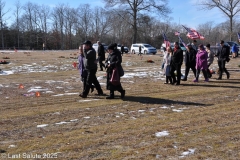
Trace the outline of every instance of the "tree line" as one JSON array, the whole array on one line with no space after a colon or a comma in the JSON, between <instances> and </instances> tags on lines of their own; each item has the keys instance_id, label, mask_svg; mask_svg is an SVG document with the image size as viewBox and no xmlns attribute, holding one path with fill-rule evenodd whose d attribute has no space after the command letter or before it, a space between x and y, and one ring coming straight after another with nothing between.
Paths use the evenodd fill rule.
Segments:
<instances>
[{"instance_id":1,"label":"tree line","mask_svg":"<svg viewBox=\"0 0 240 160\"><path fill-rule=\"evenodd\" d=\"M46 5L41 5L31 2L21 4L18 0L11 9L14 14L9 19L6 15L10 10L5 7L5 2L0 0L0 45L1 49L42 49L44 43L47 50L56 50L77 49L80 44L87 39L93 42L100 41L106 44L115 43L122 44L128 47L130 47L132 43L148 43L157 48L159 48L163 42L162 34L165 33L171 42L178 41L178 37L173 34L177 31L182 32L181 36L186 43L191 42L186 37L186 32L181 25L176 23L168 16L171 10L162 3L160 4L153 3L153 0L138 1L132 0L133 2L139 2L137 3L129 3L131 0L125 0L125 7L113 7L119 5L121 1L114 1L116 4L111 4L112 1L105 0L106 4L111 7L92 7L88 4L81 4L75 8L65 4L59 4L53 8ZM233 40L237 41L237 37L233 36L239 32L239 22L233 19L233 26L229 26L229 21L223 22L225 23L216 24L212 21L201 24L195 29L206 37L203 43L209 43L214 44L221 39L229 40L229 27L233 28L232 34ZM157 12L152 13L150 12L156 10Z\"/></svg>"}]
</instances>

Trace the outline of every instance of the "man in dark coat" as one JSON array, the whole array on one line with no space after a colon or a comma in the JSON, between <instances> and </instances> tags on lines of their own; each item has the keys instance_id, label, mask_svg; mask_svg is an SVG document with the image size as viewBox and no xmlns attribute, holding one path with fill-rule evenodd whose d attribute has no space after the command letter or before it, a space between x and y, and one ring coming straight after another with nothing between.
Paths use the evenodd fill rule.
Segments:
<instances>
[{"instance_id":1,"label":"man in dark coat","mask_svg":"<svg viewBox=\"0 0 240 160\"><path fill-rule=\"evenodd\" d=\"M92 47L92 45L91 41L88 41L88 40L83 43L84 55L85 59L84 60L84 69L86 70L87 74L86 82L85 86L86 86L83 92L79 96L83 98L87 98L87 96L92 85L92 83L93 83L95 87L98 92L98 95L103 95L103 92L99 83L96 76L97 69L96 52Z\"/></svg>"},{"instance_id":2,"label":"man in dark coat","mask_svg":"<svg viewBox=\"0 0 240 160\"><path fill-rule=\"evenodd\" d=\"M185 74L184 79L181 80L183 81L187 81L187 77L190 69L193 71L195 78L196 76L196 55L197 53L195 49L194 50L191 44L188 44L187 47L188 47L186 51L185 58Z\"/></svg>"},{"instance_id":3,"label":"man in dark coat","mask_svg":"<svg viewBox=\"0 0 240 160\"><path fill-rule=\"evenodd\" d=\"M139 54L137 54L141 56L141 52L142 48L140 44L139 47Z\"/></svg>"},{"instance_id":4,"label":"man in dark coat","mask_svg":"<svg viewBox=\"0 0 240 160\"><path fill-rule=\"evenodd\" d=\"M222 75L223 71L226 73L227 77L228 80L230 78L230 74L229 73L225 67L226 62L229 62L230 47L226 45L224 45L224 41L222 39L220 43L222 45L219 48L216 56L218 57L219 74L219 78L218 76L217 80L221 80L222 79Z\"/></svg>"},{"instance_id":5,"label":"man in dark coat","mask_svg":"<svg viewBox=\"0 0 240 160\"><path fill-rule=\"evenodd\" d=\"M179 43L177 42L175 42L174 45L174 49L171 62L170 67L171 67L170 72L173 79L173 83L171 84L180 85L181 75L181 66L183 62L183 50L179 47ZM174 73L174 72L176 69L177 73L177 81Z\"/></svg>"},{"instance_id":6,"label":"man in dark coat","mask_svg":"<svg viewBox=\"0 0 240 160\"><path fill-rule=\"evenodd\" d=\"M105 65L107 69L107 90L110 90L110 95L105 99L114 99L114 91L116 90L120 92L121 94L121 98L124 98L125 94L125 90L123 90L123 89L120 82L120 76L119 79L119 84L112 84L110 81L111 78L113 73L113 69L117 67L119 70L119 67L123 67L121 66L122 60L121 53L117 50L116 46L117 48L116 44L112 44L108 46L108 50L109 54L108 57L105 62Z\"/></svg>"},{"instance_id":7,"label":"man in dark coat","mask_svg":"<svg viewBox=\"0 0 240 160\"><path fill-rule=\"evenodd\" d=\"M98 58L100 69L100 71L103 71L103 67L105 67L102 61L105 61L105 51L104 47L101 43L100 41L96 42L98 43L98 52L97 50L98 54Z\"/></svg>"},{"instance_id":8,"label":"man in dark coat","mask_svg":"<svg viewBox=\"0 0 240 160\"><path fill-rule=\"evenodd\" d=\"M123 57L124 50L124 46L122 44L121 49L121 53Z\"/></svg>"}]
</instances>

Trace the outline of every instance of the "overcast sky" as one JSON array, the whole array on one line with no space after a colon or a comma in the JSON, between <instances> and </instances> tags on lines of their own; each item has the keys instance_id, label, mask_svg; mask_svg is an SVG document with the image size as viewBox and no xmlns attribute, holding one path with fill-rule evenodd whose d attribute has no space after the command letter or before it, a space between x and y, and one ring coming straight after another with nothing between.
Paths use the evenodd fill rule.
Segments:
<instances>
[{"instance_id":1,"label":"overcast sky","mask_svg":"<svg viewBox=\"0 0 240 160\"><path fill-rule=\"evenodd\" d=\"M171 8L172 12L170 15L173 19L174 22L179 23L182 25L185 25L192 28L197 28L198 25L209 21L213 21L216 24L226 21L227 19L218 9L210 10L212 11L205 10L201 10L198 8L200 7L195 5L196 1L199 1L197 0L186 0L182 1L178 0L169 0L169 7ZM49 5L50 7L54 7L61 3L67 4L71 7L77 8L80 4L84 4L88 3L94 7L95 6L100 6L104 7L104 5L103 0L51 0L38 0L40 1L32 0L19 0L22 5L28 3L26 2L31 2L40 4ZM10 9L10 12L8 13L9 17L12 15L13 10L15 10L15 4L17 0L1 0L5 2L5 11L9 9Z\"/></svg>"}]
</instances>

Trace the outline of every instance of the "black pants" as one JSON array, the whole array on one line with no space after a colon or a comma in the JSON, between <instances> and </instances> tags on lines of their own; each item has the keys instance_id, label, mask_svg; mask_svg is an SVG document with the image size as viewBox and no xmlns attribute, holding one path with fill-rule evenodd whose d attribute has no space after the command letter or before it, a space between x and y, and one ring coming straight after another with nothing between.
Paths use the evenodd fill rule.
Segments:
<instances>
[{"instance_id":1,"label":"black pants","mask_svg":"<svg viewBox=\"0 0 240 160\"><path fill-rule=\"evenodd\" d=\"M208 64L207 75L208 78L211 78L212 77L212 73L210 72L209 68L211 64Z\"/></svg>"},{"instance_id":2,"label":"black pants","mask_svg":"<svg viewBox=\"0 0 240 160\"><path fill-rule=\"evenodd\" d=\"M189 64L191 65L186 65L185 70L185 76L184 78L186 81L189 73L190 68L193 72L195 77L196 77L196 71L195 64Z\"/></svg>"},{"instance_id":3,"label":"black pants","mask_svg":"<svg viewBox=\"0 0 240 160\"><path fill-rule=\"evenodd\" d=\"M114 97L114 91L116 90L121 93L123 92L123 89L120 83L120 87L119 85L117 89L110 89L110 96L113 97Z\"/></svg>"},{"instance_id":4,"label":"black pants","mask_svg":"<svg viewBox=\"0 0 240 160\"><path fill-rule=\"evenodd\" d=\"M219 71L219 77L221 80L222 76L222 74L224 71L227 75L228 77L229 73L225 67L226 61L224 60L220 60L218 61Z\"/></svg>"},{"instance_id":5,"label":"black pants","mask_svg":"<svg viewBox=\"0 0 240 160\"><path fill-rule=\"evenodd\" d=\"M125 51L121 51L121 55L123 56L124 52Z\"/></svg>"},{"instance_id":6,"label":"black pants","mask_svg":"<svg viewBox=\"0 0 240 160\"><path fill-rule=\"evenodd\" d=\"M100 70L103 70L103 66L105 69L105 66L100 58L99 62Z\"/></svg>"},{"instance_id":7,"label":"black pants","mask_svg":"<svg viewBox=\"0 0 240 160\"><path fill-rule=\"evenodd\" d=\"M205 69L199 70L201 69L197 69L196 72L196 80L198 80L199 79L200 71L202 71L205 79L206 81L208 79L207 75L207 71Z\"/></svg>"},{"instance_id":8,"label":"black pants","mask_svg":"<svg viewBox=\"0 0 240 160\"><path fill-rule=\"evenodd\" d=\"M170 76L166 76L166 82L167 84L169 80L172 85L172 77Z\"/></svg>"},{"instance_id":9,"label":"black pants","mask_svg":"<svg viewBox=\"0 0 240 160\"><path fill-rule=\"evenodd\" d=\"M176 65L172 64L171 66L170 73L173 80L173 84L174 83L180 84L181 76L181 65ZM177 73L177 81L174 73L174 72L176 69Z\"/></svg>"},{"instance_id":10,"label":"black pants","mask_svg":"<svg viewBox=\"0 0 240 160\"><path fill-rule=\"evenodd\" d=\"M86 95L87 96L92 85L93 83L95 87L99 94L102 94L103 92L99 83L96 76L97 69L91 69L93 70L88 70L87 72L87 76L84 86L85 86L84 88L83 95Z\"/></svg>"}]
</instances>

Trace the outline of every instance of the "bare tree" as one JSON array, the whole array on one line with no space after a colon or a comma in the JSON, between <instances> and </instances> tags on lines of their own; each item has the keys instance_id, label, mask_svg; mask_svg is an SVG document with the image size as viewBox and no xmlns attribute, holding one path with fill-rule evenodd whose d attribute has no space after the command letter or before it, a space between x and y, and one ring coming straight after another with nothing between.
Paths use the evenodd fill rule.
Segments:
<instances>
[{"instance_id":1,"label":"bare tree","mask_svg":"<svg viewBox=\"0 0 240 160\"><path fill-rule=\"evenodd\" d=\"M122 8L126 8L126 11L131 15L132 19L131 26L132 24L133 32L133 43L136 43L137 39L137 35L138 29L137 22L139 14L140 13L145 11L145 15L146 14L147 14L146 12L152 12L157 11L157 13L162 14L160 15L166 16L170 11L167 5L168 0L114 0L116 1L110 0L103 0L106 2L106 6L114 7L115 6L119 6Z\"/></svg>"},{"instance_id":2,"label":"bare tree","mask_svg":"<svg viewBox=\"0 0 240 160\"><path fill-rule=\"evenodd\" d=\"M65 9L65 5L61 4L58 5L58 6L54 8L54 10L52 14L54 21L55 26L58 32L60 29L61 41L61 48L62 50L65 49L64 40L64 33L63 28L64 30L64 25L65 15L64 17Z\"/></svg>"},{"instance_id":3,"label":"bare tree","mask_svg":"<svg viewBox=\"0 0 240 160\"><path fill-rule=\"evenodd\" d=\"M4 17L9 11L10 10L4 11L5 5L5 1L0 0L0 27L1 33L2 47L4 50L4 35L3 31L4 23Z\"/></svg>"},{"instance_id":4,"label":"bare tree","mask_svg":"<svg viewBox=\"0 0 240 160\"><path fill-rule=\"evenodd\" d=\"M93 22L92 23L93 18L92 20L93 14L90 12L89 12L91 9L89 4L85 4L80 6L79 6L77 10L79 11L78 14L79 20L78 25L80 26L83 31L85 40L89 38L89 33L90 35L91 27L89 26L92 26Z\"/></svg>"},{"instance_id":5,"label":"bare tree","mask_svg":"<svg viewBox=\"0 0 240 160\"><path fill-rule=\"evenodd\" d=\"M16 23L17 37L17 47L19 48L20 35L19 31L20 33L20 28L19 24L20 26L19 18L20 20L20 15L22 7L19 0L17 0L15 4L15 8L16 6L14 13L16 19Z\"/></svg>"},{"instance_id":6,"label":"bare tree","mask_svg":"<svg viewBox=\"0 0 240 160\"><path fill-rule=\"evenodd\" d=\"M211 21L201 24L198 25L197 30L204 36L206 41L211 42L213 42L212 36L211 33L212 35L212 30L214 26L214 22L212 21Z\"/></svg>"},{"instance_id":7,"label":"bare tree","mask_svg":"<svg viewBox=\"0 0 240 160\"><path fill-rule=\"evenodd\" d=\"M197 4L203 7L202 8L202 9L206 9L210 10L214 8L218 8L222 12L229 18L230 26L229 34L230 36L230 40L232 40L233 28L233 19L240 11L240 0L200 0Z\"/></svg>"},{"instance_id":8,"label":"bare tree","mask_svg":"<svg viewBox=\"0 0 240 160\"><path fill-rule=\"evenodd\" d=\"M44 5L42 5L42 7L41 5L37 11L39 22L39 26L43 32L42 40L45 45L46 45L47 41L48 24L48 22L49 18L50 20L50 8L48 6Z\"/></svg>"}]
</instances>

